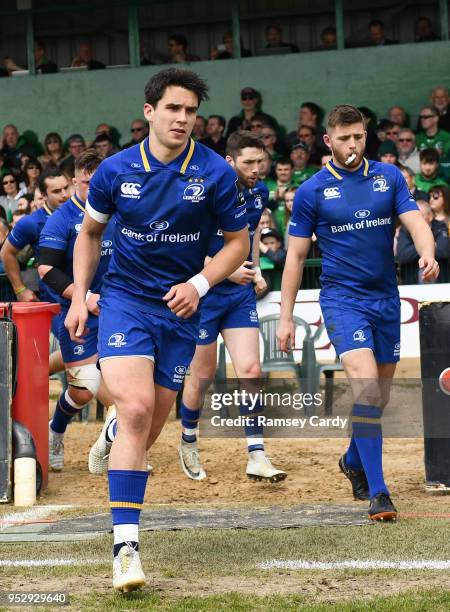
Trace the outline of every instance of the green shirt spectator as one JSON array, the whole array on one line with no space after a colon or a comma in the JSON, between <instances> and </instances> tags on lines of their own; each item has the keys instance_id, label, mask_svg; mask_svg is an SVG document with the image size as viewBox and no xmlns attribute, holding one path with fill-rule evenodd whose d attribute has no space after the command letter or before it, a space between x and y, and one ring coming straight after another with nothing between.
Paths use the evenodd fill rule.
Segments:
<instances>
[{"instance_id":1,"label":"green shirt spectator","mask_svg":"<svg viewBox=\"0 0 450 612\"><path fill-rule=\"evenodd\" d=\"M417 147L419 151L431 148L437 149L441 154L446 155L450 150L450 133L439 128L439 123L440 117L438 109L430 105L422 108L419 117L419 132L416 138Z\"/></svg>"},{"instance_id":2,"label":"green shirt spectator","mask_svg":"<svg viewBox=\"0 0 450 612\"><path fill-rule=\"evenodd\" d=\"M440 163L439 165L440 158L437 149L433 148L431 148L420 151L420 173L415 175L415 184L417 189L428 193L432 187L447 184L443 177L439 173Z\"/></svg>"}]
</instances>

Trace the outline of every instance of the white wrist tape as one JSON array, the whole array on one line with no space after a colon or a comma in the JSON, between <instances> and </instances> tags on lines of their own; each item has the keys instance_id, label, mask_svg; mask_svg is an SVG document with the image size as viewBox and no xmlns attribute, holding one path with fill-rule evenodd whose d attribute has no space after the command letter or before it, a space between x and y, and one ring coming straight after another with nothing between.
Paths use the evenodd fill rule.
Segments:
<instances>
[{"instance_id":1,"label":"white wrist tape","mask_svg":"<svg viewBox=\"0 0 450 612\"><path fill-rule=\"evenodd\" d=\"M259 280L262 278L262 274L260 266L254 266L253 269L255 271L255 275L254 280Z\"/></svg>"},{"instance_id":2,"label":"white wrist tape","mask_svg":"<svg viewBox=\"0 0 450 612\"><path fill-rule=\"evenodd\" d=\"M86 294L86 296L85 301L87 302L89 298L92 294L92 293L89 289Z\"/></svg>"},{"instance_id":3,"label":"white wrist tape","mask_svg":"<svg viewBox=\"0 0 450 612\"><path fill-rule=\"evenodd\" d=\"M193 285L196 289L200 297L200 298L206 295L210 287L209 283L205 276L200 273L187 280L187 282Z\"/></svg>"}]
</instances>

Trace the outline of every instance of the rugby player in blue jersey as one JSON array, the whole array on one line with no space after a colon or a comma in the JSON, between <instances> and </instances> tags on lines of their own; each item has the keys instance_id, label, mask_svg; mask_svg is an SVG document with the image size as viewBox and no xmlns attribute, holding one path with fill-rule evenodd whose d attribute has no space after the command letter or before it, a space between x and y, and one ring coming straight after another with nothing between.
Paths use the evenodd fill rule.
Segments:
<instances>
[{"instance_id":1,"label":"rugby player in blue jersey","mask_svg":"<svg viewBox=\"0 0 450 612\"><path fill-rule=\"evenodd\" d=\"M100 264L86 294L86 304L90 314L87 325L89 330L82 342L73 342L63 323L70 305L74 289L73 276L73 248L85 214L85 203L90 181L101 160L93 148L84 152L75 162L75 176L73 180L75 194L68 200L48 219L40 235L39 273L42 280L57 298L62 308L59 329L57 333L68 380L68 389L62 393L57 403L53 417L49 425L49 465L52 470L59 471L64 467L64 436L67 426L74 416L94 397L98 394L104 404L109 405L110 399L104 389L100 392L101 375L96 366L97 358L98 304L102 279L107 269L112 251L113 221L107 227L103 236Z\"/></svg>"},{"instance_id":2,"label":"rugby player in blue jersey","mask_svg":"<svg viewBox=\"0 0 450 612\"><path fill-rule=\"evenodd\" d=\"M248 386L250 379L261 379L261 372L259 350L259 325L256 307L256 294L266 290L266 285L259 267L259 236L258 227L261 215L268 202L268 190L264 183L258 180L259 165L263 159L264 147L262 141L250 132L239 131L232 134L227 141L226 160L236 171L238 178L239 197L246 209L251 246L246 262L225 280L215 286L202 301L199 332L195 355L190 367L190 374L186 381L181 406L182 437L179 451L182 469L187 476L194 480L203 480L207 476L201 464L197 442L197 433L202 401L202 383L214 379L216 368L217 338L220 333L230 354L237 377ZM262 406L254 406L251 413L246 405L240 405L240 413L249 418L245 430L249 455L246 471L248 478L276 482L286 478L286 473L274 467L264 452L263 427L257 423L257 413L261 413ZM224 246L223 231L219 228L212 238L208 250L207 262Z\"/></svg>"},{"instance_id":3,"label":"rugby player in blue jersey","mask_svg":"<svg viewBox=\"0 0 450 612\"><path fill-rule=\"evenodd\" d=\"M211 150L190 138L200 102L207 98L207 86L196 73L172 68L159 72L150 79L145 88L144 114L150 125L150 135L144 141L104 160L91 181L83 226L75 244L74 263L75 289L66 324L73 340L82 340L88 317L85 295L98 262L102 232L111 215L115 214L114 252L103 284L100 305L99 354L102 374L117 409L117 433L110 452L108 478L114 537L113 587L121 592L140 588L145 582L138 551L138 524L147 482L146 451L157 438L165 422L195 351L199 325L198 304L210 288L226 278L244 262L250 248L245 209L237 200L236 173L226 162ZM210 238L216 227L223 228L225 246L204 266Z\"/></svg>"},{"instance_id":4,"label":"rugby player in blue jersey","mask_svg":"<svg viewBox=\"0 0 450 612\"><path fill-rule=\"evenodd\" d=\"M295 332L292 314L313 232L317 237L323 258L322 265L320 303L327 331L350 381L354 397L352 412L352 436L348 450L339 461L339 467L351 483L355 499L370 500L368 515L373 520L394 520L397 514L383 477L381 415L389 399L390 385L400 354L400 305L393 252L393 238L397 216L411 235L420 258L418 264L425 282L435 280L439 272L432 233L423 219L399 169L394 165L367 160L363 157L366 141L364 118L354 106L340 105L330 111L324 142L331 148L332 158L321 171L301 185L296 194L289 230L289 245L282 283L281 313L278 334L281 348L287 352L294 346Z\"/></svg>"}]
</instances>

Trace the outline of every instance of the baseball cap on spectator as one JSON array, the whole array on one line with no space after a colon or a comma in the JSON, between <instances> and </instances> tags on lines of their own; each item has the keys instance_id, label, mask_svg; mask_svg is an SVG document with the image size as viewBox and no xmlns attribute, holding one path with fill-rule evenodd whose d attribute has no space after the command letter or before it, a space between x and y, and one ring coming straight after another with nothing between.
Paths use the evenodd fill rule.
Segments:
<instances>
[{"instance_id":1,"label":"baseball cap on spectator","mask_svg":"<svg viewBox=\"0 0 450 612\"><path fill-rule=\"evenodd\" d=\"M261 230L261 234L260 237L262 241L265 238L273 237L280 241L281 242L282 241L281 234L276 229L267 227Z\"/></svg>"},{"instance_id":2,"label":"baseball cap on spectator","mask_svg":"<svg viewBox=\"0 0 450 612\"><path fill-rule=\"evenodd\" d=\"M292 148L292 150L301 149L305 151L306 152L310 152L310 148L307 144L303 142L298 142L300 143L296 143Z\"/></svg>"},{"instance_id":3,"label":"baseball cap on spectator","mask_svg":"<svg viewBox=\"0 0 450 612\"><path fill-rule=\"evenodd\" d=\"M378 150L378 156L381 157L382 155L389 154L395 155L398 159L399 156L397 148L394 142L390 140L385 140L387 141L382 142Z\"/></svg>"},{"instance_id":4,"label":"baseball cap on spectator","mask_svg":"<svg viewBox=\"0 0 450 612\"><path fill-rule=\"evenodd\" d=\"M257 98L259 97L259 95L257 91L251 87L246 87L241 90L241 99L248 96L248 97Z\"/></svg>"}]
</instances>

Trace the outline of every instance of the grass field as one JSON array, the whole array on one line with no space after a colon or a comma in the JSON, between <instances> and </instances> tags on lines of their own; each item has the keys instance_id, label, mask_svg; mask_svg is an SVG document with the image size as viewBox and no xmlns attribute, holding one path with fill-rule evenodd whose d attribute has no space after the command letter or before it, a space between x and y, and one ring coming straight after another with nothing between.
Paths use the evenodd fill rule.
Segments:
<instances>
[{"instance_id":1,"label":"grass field","mask_svg":"<svg viewBox=\"0 0 450 612\"><path fill-rule=\"evenodd\" d=\"M405 610L442 611L450 609L450 571L423 569L330 569L326 570L260 569L258 564L273 560L296 560L337 563L344 561L445 561L450 559L450 521L444 518L406 518L395 524L342 527L320 527L280 530L189 530L173 532L143 532L141 540L141 554L149 585L141 592L125 596L115 595L111 588L111 541L109 536L86 542L62 543L2 544L0 548L0 591L67 591L70 595L70 610L309 610L313 611L332 610ZM40 561L39 567L18 567L18 562ZM59 562L67 565L54 566Z\"/></svg>"}]
</instances>

